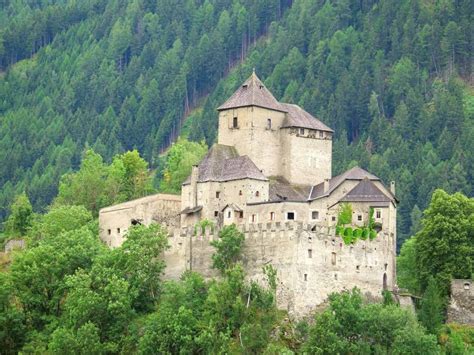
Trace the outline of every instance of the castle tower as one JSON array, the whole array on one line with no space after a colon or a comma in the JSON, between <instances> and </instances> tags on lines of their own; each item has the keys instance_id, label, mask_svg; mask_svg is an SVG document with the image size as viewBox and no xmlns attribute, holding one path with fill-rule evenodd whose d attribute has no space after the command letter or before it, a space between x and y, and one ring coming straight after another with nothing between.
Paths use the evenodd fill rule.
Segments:
<instances>
[{"instance_id":1,"label":"castle tower","mask_svg":"<svg viewBox=\"0 0 474 355\"><path fill-rule=\"evenodd\" d=\"M218 108L219 116L218 143L235 147L240 155L247 155L262 171L265 176L273 176L282 175L279 162L281 154L280 129L285 119L286 111L259 79L254 72L225 103Z\"/></svg>"},{"instance_id":2,"label":"castle tower","mask_svg":"<svg viewBox=\"0 0 474 355\"><path fill-rule=\"evenodd\" d=\"M296 105L279 103L254 72L223 105L218 108L219 116L218 143L223 145L234 146L240 155L247 155L267 177L276 176L283 176L290 184L315 185L331 177L332 153L332 130L317 119Z\"/></svg>"}]
</instances>

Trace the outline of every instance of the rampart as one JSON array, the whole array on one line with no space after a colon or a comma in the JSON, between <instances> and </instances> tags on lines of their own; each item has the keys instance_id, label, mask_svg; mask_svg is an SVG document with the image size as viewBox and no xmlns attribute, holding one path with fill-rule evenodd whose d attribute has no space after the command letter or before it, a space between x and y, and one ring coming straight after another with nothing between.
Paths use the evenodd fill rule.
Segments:
<instances>
[{"instance_id":1,"label":"rampart","mask_svg":"<svg viewBox=\"0 0 474 355\"><path fill-rule=\"evenodd\" d=\"M277 301L279 308L288 310L290 314L299 315L307 314L318 305L324 303L330 293L358 287L371 298L378 298L384 288L389 290L393 289L395 277L395 242L393 237L382 232L373 240L358 240L355 244L345 245L342 239L335 235L335 229L330 227L292 222L279 223L251 224L239 225L245 236L243 252L243 264L249 278L258 282L263 282L265 277L261 268L268 263L277 269L278 284L277 291ZM211 256L215 250L209 243L219 237L217 232L208 226L203 234L198 229L195 234L193 228L178 230L169 239L170 249L164 253L167 266L165 279L177 279L184 271L192 269L208 278L219 276L212 266Z\"/></svg>"},{"instance_id":2,"label":"rampart","mask_svg":"<svg viewBox=\"0 0 474 355\"><path fill-rule=\"evenodd\" d=\"M462 324L474 325L474 285L473 280L467 279L454 279L451 283L451 297L450 304L448 308L448 322L454 322Z\"/></svg>"}]
</instances>

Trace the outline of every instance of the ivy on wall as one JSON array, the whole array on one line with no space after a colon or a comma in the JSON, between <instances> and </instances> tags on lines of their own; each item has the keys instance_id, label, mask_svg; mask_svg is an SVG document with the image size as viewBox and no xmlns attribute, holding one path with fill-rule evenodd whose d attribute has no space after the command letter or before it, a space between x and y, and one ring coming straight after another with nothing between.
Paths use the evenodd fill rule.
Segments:
<instances>
[{"instance_id":1,"label":"ivy on wall","mask_svg":"<svg viewBox=\"0 0 474 355\"><path fill-rule=\"evenodd\" d=\"M366 224L362 227L352 227L352 205L348 203L343 203L340 207L340 211L338 215L338 221L336 227L336 235L340 236L343 240L346 245L355 243L358 239L365 240L369 239L372 240L377 237L377 230L381 227L380 223L376 223L374 217L374 209L372 208L369 209L369 218Z\"/></svg>"}]
</instances>

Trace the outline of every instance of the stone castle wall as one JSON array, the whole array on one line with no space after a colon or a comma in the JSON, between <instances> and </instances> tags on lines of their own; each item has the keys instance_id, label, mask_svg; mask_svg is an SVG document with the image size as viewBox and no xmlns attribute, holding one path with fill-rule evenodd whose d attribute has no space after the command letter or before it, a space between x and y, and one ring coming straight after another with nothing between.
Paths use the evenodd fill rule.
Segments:
<instances>
[{"instance_id":1,"label":"stone castle wall","mask_svg":"<svg viewBox=\"0 0 474 355\"><path fill-rule=\"evenodd\" d=\"M270 264L277 269L278 284L277 293L277 301L279 308L288 310L292 314L298 316L307 314L317 306L324 303L330 293L357 287L372 297L379 297L384 287L392 291L394 284L394 261L395 255L393 238L381 232L375 240L358 241L353 245L345 245L340 237L336 237L334 228L317 226L295 222L285 223L250 224L238 226L245 233L245 241L243 251L243 263L249 278L263 283L265 277L261 269L265 264ZM188 229L169 238L170 248L164 255L167 266L165 279L178 279L184 271L191 269L209 278L219 276L212 266L211 255L216 251L209 243L218 236L209 229L202 235L192 236L194 230Z\"/></svg>"},{"instance_id":2,"label":"stone castle wall","mask_svg":"<svg viewBox=\"0 0 474 355\"><path fill-rule=\"evenodd\" d=\"M451 283L451 297L450 304L448 308L448 322L453 322L463 324L474 325L474 284L473 280L467 279L454 279Z\"/></svg>"}]
</instances>

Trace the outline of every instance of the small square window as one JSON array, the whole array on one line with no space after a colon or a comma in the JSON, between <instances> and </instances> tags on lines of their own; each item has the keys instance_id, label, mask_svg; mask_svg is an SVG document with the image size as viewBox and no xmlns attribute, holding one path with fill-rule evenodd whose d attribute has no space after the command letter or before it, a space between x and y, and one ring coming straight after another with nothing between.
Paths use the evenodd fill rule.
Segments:
<instances>
[{"instance_id":1,"label":"small square window","mask_svg":"<svg viewBox=\"0 0 474 355\"><path fill-rule=\"evenodd\" d=\"M214 216L217 217L218 217L218 211L214 211Z\"/></svg>"},{"instance_id":2,"label":"small square window","mask_svg":"<svg viewBox=\"0 0 474 355\"><path fill-rule=\"evenodd\" d=\"M318 220L319 218L319 211L312 211L312 219L314 220Z\"/></svg>"},{"instance_id":3,"label":"small square window","mask_svg":"<svg viewBox=\"0 0 474 355\"><path fill-rule=\"evenodd\" d=\"M357 218L358 221L362 221L362 215L358 215Z\"/></svg>"},{"instance_id":4,"label":"small square window","mask_svg":"<svg viewBox=\"0 0 474 355\"><path fill-rule=\"evenodd\" d=\"M293 212L287 212L287 220L295 220L295 213Z\"/></svg>"},{"instance_id":5,"label":"small square window","mask_svg":"<svg viewBox=\"0 0 474 355\"><path fill-rule=\"evenodd\" d=\"M336 217L334 216L332 216L332 221L336 221Z\"/></svg>"},{"instance_id":6,"label":"small square window","mask_svg":"<svg viewBox=\"0 0 474 355\"><path fill-rule=\"evenodd\" d=\"M304 128L300 128L299 130L299 134L302 135L306 134L305 133L305 129Z\"/></svg>"}]
</instances>

